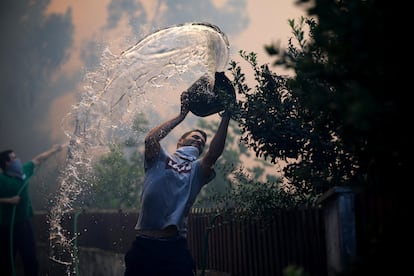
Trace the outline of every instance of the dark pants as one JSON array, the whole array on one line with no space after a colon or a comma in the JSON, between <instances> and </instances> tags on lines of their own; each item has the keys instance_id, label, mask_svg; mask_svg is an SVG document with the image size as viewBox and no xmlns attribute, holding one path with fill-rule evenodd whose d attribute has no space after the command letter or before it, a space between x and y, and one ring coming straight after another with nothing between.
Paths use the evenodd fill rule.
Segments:
<instances>
[{"instance_id":1,"label":"dark pants","mask_svg":"<svg viewBox=\"0 0 414 276\"><path fill-rule=\"evenodd\" d=\"M196 275L196 269L194 261L190 252L188 249L186 239L179 237L160 239L141 237L137 237L128 251L125 256L125 262L126 268L124 276L171 276L175 275L184 276L192 276Z\"/></svg>"},{"instance_id":2,"label":"dark pants","mask_svg":"<svg viewBox=\"0 0 414 276\"><path fill-rule=\"evenodd\" d=\"M19 253L23 264L24 272L26 276L37 276L39 268L36 249L36 244L32 226L30 221L15 223L14 228L13 237L14 241L13 256L15 271L16 272L16 257ZM0 261L1 275L7 276L12 274L11 250L10 245L10 225L0 225Z\"/></svg>"}]
</instances>

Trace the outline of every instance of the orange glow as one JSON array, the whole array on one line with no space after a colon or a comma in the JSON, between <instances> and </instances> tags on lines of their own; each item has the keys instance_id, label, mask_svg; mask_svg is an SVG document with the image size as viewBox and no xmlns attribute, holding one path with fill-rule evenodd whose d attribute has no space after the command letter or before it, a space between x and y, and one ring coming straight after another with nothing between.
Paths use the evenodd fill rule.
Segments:
<instances>
[{"instance_id":1,"label":"orange glow","mask_svg":"<svg viewBox=\"0 0 414 276\"><path fill-rule=\"evenodd\" d=\"M80 49L83 42L92 37L98 37L100 28L105 24L107 16L107 6L110 0L93 0L83 1L61 0L53 0L50 4L47 10L47 14L56 13L66 13L70 9L71 9L74 28L73 46L70 50L70 57L67 63L63 66L61 74L70 74L74 70L78 70L83 67L83 62L80 56Z\"/></svg>"}]
</instances>

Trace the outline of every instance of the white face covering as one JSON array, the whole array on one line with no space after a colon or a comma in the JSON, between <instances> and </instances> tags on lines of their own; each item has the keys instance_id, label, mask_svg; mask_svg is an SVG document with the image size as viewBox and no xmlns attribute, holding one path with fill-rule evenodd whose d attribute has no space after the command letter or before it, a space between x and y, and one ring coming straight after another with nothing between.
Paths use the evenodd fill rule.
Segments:
<instances>
[{"instance_id":1,"label":"white face covering","mask_svg":"<svg viewBox=\"0 0 414 276\"><path fill-rule=\"evenodd\" d=\"M7 175L18 178L23 180L25 179L25 175L23 173L22 163L21 163L20 159L15 159L7 168L5 172Z\"/></svg>"},{"instance_id":2,"label":"white face covering","mask_svg":"<svg viewBox=\"0 0 414 276\"><path fill-rule=\"evenodd\" d=\"M189 161L193 161L197 159L199 156L199 151L197 147L191 146L182 146L176 150L175 154L181 158Z\"/></svg>"}]
</instances>

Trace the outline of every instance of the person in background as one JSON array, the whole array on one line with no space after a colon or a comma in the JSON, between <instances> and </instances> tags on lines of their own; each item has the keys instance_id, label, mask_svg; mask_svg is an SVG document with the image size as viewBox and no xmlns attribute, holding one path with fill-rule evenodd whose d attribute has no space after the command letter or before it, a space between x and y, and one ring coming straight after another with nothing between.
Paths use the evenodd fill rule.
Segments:
<instances>
[{"instance_id":1,"label":"person in background","mask_svg":"<svg viewBox=\"0 0 414 276\"><path fill-rule=\"evenodd\" d=\"M32 227L31 220L33 213L31 201L29 194L29 180L34 173L35 168L56 153L62 150L62 145L55 145L48 150L38 155L28 162L23 164L12 149L0 152L0 167L2 171L0 174L0 261L1 275L7 276L12 275L14 262L13 261L18 252L21 258L25 275L39 275L39 268L36 249L36 242ZM13 238L13 260L11 253L11 238Z\"/></svg>"},{"instance_id":2,"label":"person in background","mask_svg":"<svg viewBox=\"0 0 414 276\"><path fill-rule=\"evenodd\" d=\"M191 276L196 275L196 266L190 251L187 246L187 218L191 208L202 187L213 179L216 175L213 167L216 161L221 155L224 149L230 118L229 112L223 112L217 132L212 139L208 151L200 158L207 141L207 136L205 132L196 128L185 133L178 139L176 152L170 154L161 146L160 141L164 138L177 126L184 120L189 111L189 100L188 93L183 93L181 97L181 109L178 115L150 130L145 139L145 175L140 202L141 206L137 223L135 227L137 235L131 247L125 254L125 276L140 275L169 275Z\"/></svg>"}]
</instances>

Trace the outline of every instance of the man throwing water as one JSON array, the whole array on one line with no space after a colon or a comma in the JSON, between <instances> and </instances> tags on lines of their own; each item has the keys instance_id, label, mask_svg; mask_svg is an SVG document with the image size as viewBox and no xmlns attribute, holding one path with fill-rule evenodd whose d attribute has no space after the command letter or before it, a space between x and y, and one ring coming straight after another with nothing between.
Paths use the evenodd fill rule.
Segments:
<instances>
[{"instance_id":1,"label":"man throwing water","mask_svg":"<svg viewBox=\"0 0 414 276\"><path fill-rule=\"evenodd\" d=\"M221 121L216 133L211 141L208 151L201 157L204 148L207 141L207 136L205 132L199 129L194 129L184 133L177 142L177 148L175 152L170 154L161 146L160 141L164 138L177 126L183 121L189 112L189 100L188 93L183 93L181 97L181 109L179 114L173 118L150 130L145 139L145 175L141 197L141 205L139 217L136 225L137 235L135 240L125 256L125 276L140 275L170 275L191 276L196 275L196 267L192 256L187 246L187 217L194 202L202 187L213 179L216 175L213 166L222 153L224 149L230 119L230 115L226 111L221 117Z\"/></svg>"}]
</instances>

